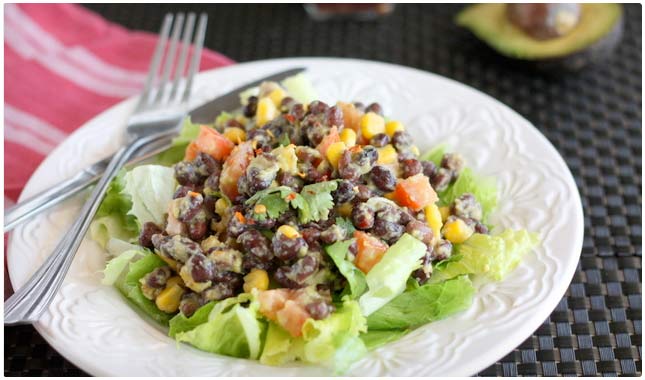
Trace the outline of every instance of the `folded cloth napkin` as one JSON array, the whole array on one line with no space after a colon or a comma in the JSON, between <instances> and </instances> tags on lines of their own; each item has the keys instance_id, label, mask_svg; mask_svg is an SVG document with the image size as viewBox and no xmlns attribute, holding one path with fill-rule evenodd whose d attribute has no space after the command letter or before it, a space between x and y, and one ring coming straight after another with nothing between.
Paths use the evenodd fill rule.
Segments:
<instances>
[{"instance_id":1,"label":"folded cloth napkin","mask_svg":"<svg viewBox=\"0 0 645 380\"><path fill-rule=\"evenodd\" d=\"M28 179L44 157L77 128L97 114L124 99L141 91L150 60L158 37L148 32L131 31L109 22L82 6L71 4L5 4L4 77L4 159L5 207L12 205L17 199ZM204 49L199 70L204 70L229 65L235 62L224 56ZM5 264L5 299L9 289Z\"/></svg>"}]
</instances>

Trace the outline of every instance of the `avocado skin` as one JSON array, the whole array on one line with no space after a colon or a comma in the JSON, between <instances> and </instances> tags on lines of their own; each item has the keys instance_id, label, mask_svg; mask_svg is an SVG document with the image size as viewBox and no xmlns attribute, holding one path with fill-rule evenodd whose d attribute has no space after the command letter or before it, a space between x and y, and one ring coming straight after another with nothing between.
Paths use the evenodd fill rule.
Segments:
<instances>
[{"instance_id":1,"label":"avocado skin","mask_svg":"<svg viewBox=\"0 0 645 380\"><path fill-rule=\"evenodd\" d=\"M588 65L600 63L606 60L613 52L622 38L624 26L624 20L622 15L610 31L599 40L590 45L584 49L574 53L565 56L531 61L535 68L546 71L559 70L563 69L569 71L577 71Z\"/></svg>"},{"instance_id":2,"label":"avocado skin","mask_svg":"<svg viewBox=\"0 0 645 380\"><path fill-rule=\"evenodd\" d=\"M615 15L613 22L596 40L581 47L573 45L569 46L570 53L566 49L562 49L562 53L549 56L543 56L531 47L541 42L535 40L521 49L517 45L517 41L510 43L515 45L514 49L508 46L495 30L499 31L504 30L508 33L508 28L514 28L511 23L500 14L503 8L499 8L502 4L488 4L469 5L455 16L456 24L470 30L476 38L485 43L495 51L513 61L544 71L557 71L561 70L576 71L590 64L600 62L609 57L622 38L624 19L620 4L594 4L596 15L600 6L609 6L606 13L611 13ZM486 25L480 20L492 20L497 23L501 19L506 20L508 26L499 23ZM498 14L490 18L485 16ZM525 39L533 39L530 37L521 37ZM547 39L545 45L551 42ZM589 21L595 18L588 18Z\"/></svg>"}]
</instances>

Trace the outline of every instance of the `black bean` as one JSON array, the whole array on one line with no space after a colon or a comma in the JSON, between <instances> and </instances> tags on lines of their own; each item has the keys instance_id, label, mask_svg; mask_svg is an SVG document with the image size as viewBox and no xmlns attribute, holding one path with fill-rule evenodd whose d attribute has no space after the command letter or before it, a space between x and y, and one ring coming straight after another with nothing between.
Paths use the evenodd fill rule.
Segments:
<instances>
[{"instance_id":1,"label":"black bean","mask_svg":"<svg viewBox=\"0 0 645 380\"><path fill-rule=\"evenodd\" d=\"M374 196L373 191L367 186L362 184L358 184L356 188L357 192L355 199L361 202L365 202Z\"/></svg>"},{"instance_id":2,"label":"black bean","mask_svg":"<svg viewBox=\"0 0 645 380\"><path fill-rule=\"evenodd\" d=\"M300 236L293 238L289 238L278 231L272 238L272 248L275 256L280 260L287 262L295 259L300 256L304 255L307 251L308 246L305 240Z\"/></svg>"},{"instance_id":3,"label":"black bean","mask_svg":"<svg viewBox=\"0 0 645 380\"><path fill-rule=\"evenodd\" d=\"M304 117L306 112L303 105L299 103L297 103L291 107L288 113L290 115L297 121L301 121Z\"/></svg>"},{"instance_id":4,"label":"black bean","mask_svg":"<svg viewBox=\"0 0 645 380\"><path fill-rule=\"evenodd\" d=\"M300 178L296 176L292 175L281 170L277 175L276 180L280 186L287 186L293 189L295 191L299 193L304 185L304 181Z\"/></svg>"},{"instance_id":5,"label":"black bean","mask_svg":"<svg viewBox=\"0 0 645 380\"><path fill-rule=\"evenodd\" d=\"M258 101L258 97L254 96L250 96L247 103L244 107L243 111L245 116L249 118L254 117L256 113L257 109Z\"/></svg>"},{"instance_id":6,"label":"black bean","mask_svg":"<svg viewBox=\"0 0 645 380\"><path fill-rule=\"evenodd\" d=\"M454 172L448 169L441 167L437 171L430 179L431 184L434 190L439 191L443 191L447 189L451 182L454 176Z\"/></svg>"},{"instance_id":7,"label":"black bean","mask_svg":"<svg viewBox=\"0 0 645 380\"><path fill-rule=\"evenodd\" d=\"M388 192L394 191L396 184L396 178L392 171L385 167L386 166L377 165L372 168L370 173L370 177L374 184L377 188L383 191Z\"/></svg>"},{"instance_id":8,"label":"black bean","mask_svg":"<svg viewBox=\"0 0 645 380\"><path fill-rule=\"evenodd\" d=\"M435 260L439 261L444 260L450 257L452 253L452 245L450 241L441 239L437 242L434 248L433 254Z\"/></svg>"},{"instance_id":9,"label":"black bean","mask_svg":"<svg viewBox=\"0 0 645 380\"><path fill-rule=\"evenodd\" d=\"M204 193L208 195L212 195L220 191L219 186L220 176L221 172L219 171L215 171L217 172L212 173L206 180L204 184Z\"/></svg>"},{"instance_id":10,"label":"black bean","mask_svg":"<svg viewBox=\"0 0 645 380\"><path fill-rule=\"evenodd\" d=\"M380 104L375 102L367 106L365 110L366 114L368 112L372 112L377 114L383 116L383 110Z\"/></svg>"},{"instance_id":11,"label":"black bean","mask_svg":"<svg viewBox=\"0 0 645 380\"><path fill-rule=\"evenodd\" d=\"M228 283L224 282L215 283L215 284L209 288L203 291L203 296L206 301L217 301L232 297L236 295L236 291L240 288L236 286L237 284Z\"/></svg>"},{"instance_id":12,"label":"black bean","mask_svg":"<svg viewBox=\"0 0 645 380\"><path fill-rule=\"evenodd\" d=\"M254 255L250 254L245 254L243 258L242 268L245 273L249 272L253 269L262 269L268 272L272 271L275 265L274 260L265 261L258 257Z\"/></svg>"},{"instance_id":13,"label":"black bean","mask_svg":"<svg viewBox=\"0 0 645 380\"><path fill-rule=\"evenodd\" d=\"M319 261L314 257L312 255L308 255L298 260L295 264L291 266L291 272L294 277L295 281L302 284L309 277L317 270L319 265Z\"/></svg>"},{"instance_id":14,"label":"black bean","mask_svg":"<svg viewBox=\"0 0 645 380\"><path fill-rule=\"evenodd\" d=\"M446 153L443 157L441 163L441 167L448 169L454 172L458 173L463 169L464 163L463 157L459 154L453 153Z\"/></svg>"},{"instance_id":15,"label":"black bean","mask_svg":"<svg viewBox=\"0 0 645 380\"><path fill-rule=\"evenodd\" d=\"M196 169L203 177L207 177L211 174L217 172L221 172L221 164L212 157L206 153L200 152L192 162Z\"/></svg>"},{"instance_id":16,"label":"black bean","mask_svg":"<svg viewBox=\"0 0 645 380\"><path fill-rule=\"evenodd\" d=\"M282 112L285 112L293 106L297 102L292 97L288 96L287 96L283 98L280 103L280 109L285 111Z\"/></svg>"},{"instance_id":17,"label":"black bean","mask_svg":"<svg viewBox=\"0 0 645 380\"><path fill-rule=\"evenodd\" d=\"M292 273L291 267L287 266L282 266L277 269L274 274L274 278L277 283L283 287L293 289L301 288L303 285L298 283L294 280L290 278Z\"/></svg>"},{"instance_id":18,"label":"black bean","mask_svg":"<svg viewBox=\"0 0 645 380\"><path fill-rule=\"evenodd\" d=\"M204 255L199 244L188 238L180 235L168 236L164 236L160 234L154 234L151 239L157 253L162 256L175 260L181 263L186 262L190 256L200 254Z\"/></svg>"},{"instance_id":19,"label":"black bean","mask_svg":"<svg viewBox=\"0 0 645 380\"><path fill-rule=\"evenodd\" d=\"M487 226L484 224L478 221L475 226L474 230L476 233L483 234L489 234L489 230Z\"/></svg>"},{"instance_id":20,"label":"black bean","mask_svg":"<svg viewBox=\"0 0 645 380\"><path fill-rule=\"evenodd\" d=\"M212 279L215 273L215 267L212 261L202 254L193 254L188 260L185 265L190 275L194 282L201 283L206 282Z\"/></svg>"},{"instance_id":21,"label":"black bean","mask_svg":"<svg viewBox=\"0 0 645 380\"><path fill-rule=\"evenodd\" d=\"M187 317L192 316L197 309L202 305L202 301L201 297L197 294L192 292L186 292L182 297L180 302L179 309L182 314Z\"/></svg>"},{"instance_id":22,"label":"black bean","mask_svg":"<svg viewBox=\"0 0 645 380\"><path fill-rule=\"evenodd\" d=\"M205 238L208 231L208 223L204 220L199 220L195 221L187 223L188 231L188 235L192 240L197 241L201 240Z\"/></svg>"},{"instance_id":23,"label":"black bean","mask_svg":"<svg viewBox=\"0 0 645 380\"><path fill-rule=\"evenodd\" d=\"M204 200L202 194L194 192L190 192L179 201L179 207L178 220L184 222L188 222L193 220L202 209Z\"/></svg>"},{"instance_id":24,"label":"black bean","mask_svg":"<svg viewBox=\"0 0 645 380\"><path fill-rule=\"evenodd\" d=\"M383 147L388 144L390 143L390 137L386 134L384 133L380 133L375 135L370 139L370 143L372 146L379 147Z\"/></svg>"},{"instance_id":25,"label":"black bean","mask_svg":"<svg viewBox=\"0 0 645 380\"><path fill-rule=\"evenodd\" d=\"M339 129L343 127L344 124L343 113L341 108L337 106L331 106L326 112L326 124L329 126L337 126Z\"/></svg>"},{"instance_id":26,"label":"black bean","mask_svg":"<svg viewBox=\"0 0 645 380\"><path fill-rule=\"evenodd\" d=\"M374 225L375 213L374 209L366 203L359 203L353 206L351 217L352 215L352 221L355 227L361 229L370 229Z\"/></svg>"},{"instance_id":27,"label":"black bean","mask_svg":"<svg viewBox=\"0 0 645 380\"><path fill-rule=\"evenodd\" d=\"M421 162L423 169L423 174L429 178L432 178L435 174L437 170L437 168L433 161L421 161Z\"/></svg>"},{"instance_id":28,"label":"black bean","mask_svg":"<svg viewBox=\"0 0 645 380\"><path fill-rule=\"evenodd\" d=\"M343 240L347 238L347 232L342 228L336 224L334 224L325 230L320 233L320 241L324 244L332 244L338 241Z\"/></svg>"},{"instance_id":29,"label":"black bean","mask_svg":"<svg viewBox=\"0 0 645 380\"><path fill-rule=\"evenodd\" d=\"M195 167L192 163L186 161L182 161L175 164L174 169L175 178L179 184L193 186L200 185L204 182L205 177L197 171Z\"/></svg>"},{"instance_id":30,"label":"black bean","mask_svg":"<svg viewBox=\"0 0 645 380\"><path fill-rule=\"evenodd\" d=\"M402 173L403 178L407 178L423 172L423 167L420 161L416 159L407 159L400 161L400 166Z\"/></svg>"},{"instance_id":31,"label":"black bean","mask_svg":"<svg viewBox=\"0 0 645 380\"><path fill-rule=\"evenodd\" d=\"M238 236L237 242L241 244L246 254L254 255L264 261L269 261L273 259L273 253L271 250L269 239L265 237L262 233L254 229L249 229Z\"/></svg>"},{"instance_id":32,"label":"black bean","mask_svg":"<svg viewBox=\"0 0 645 380\"><path fill-rule=\"evenodd\" d=\"M369 166L368 170L362 171L362 175L370 171L369 170L376 162L378 158L378 152L375 147L371 146L372 145L368 145L363 147L362 151L359 151L357 159L355 161L360 167Z\"/></svg>"},{"instance_id":33,"label":"black bean","mask_svg":"<svg viewBox=\"0 0 645 380\"><path fill-rule=\"evenodd\" d=\"M360 112L365 112L365 105L361 102L353 102L353 104L356 110L358 110Z\"/></svg>"},{"instance_id":34,"label":"black bean","mask_svg":"<svg viewBox=\"0 0 645 380\"><path fill-rule=\"evenodd\" d=\"M465 193L460 196L456 198L451 206L451 210L452 214L462 218L471 218L478 221L482 219L483 213L481 204L477 201L474 195L470 193Z\"/></svg>"},{"instance_id":35,"label":"black bean","mask_svg":"<svg viewBox=\"0 0 645 380\"><path fill-rule=\"evenodd\" d=\"M410 134L406 131L398 131L393 134L392 139L392 143L397 151L404 151L411 146L413 142Z\"/></svg>"},{"instance_id":36,"label":"black bean","mask_svg":"<svg viewBox=\"0 0 645 380\"><path fill-rule=\"evenodd\" d=\"M413 272L412 277L416 279L419 284L422 285L428 281L432 274L432 263L431 263L433 256L433 248L430 246L428 246L427 251L425 255L422 259L422 266L418 269Z\"/></svg>"},{"instance_id":37,"label":"black bean","mask_svg":"<svg viewBox=\"0 0 645 380\"><path fill-rule=\"evenodd\" d=\"M430 244L433 239L433 230L425 223L417 220L413 220L406 224L406 232L421 241L426 244Z\"/></svg>"},{"instance_id":38,"label":"black bean","mask_svg":"<svg viewBox=\"0 0 645 380\"><path fill-rule=\"evenodd\" d=\"M305 310L310 314L312 318L316 320L320 320L324 319L330 315L335 309L333 305L328 303L323 300L319 300L310 303L305 306Z\"/></svg>"},{"instance_id":39,"label":"black bean","mask_svg":"<svg viewBox=\"0 0 645 380\"><path fill-rule=\"evenodd\" d=\"M144 283L151 288L162 289L165 287L167 280L171 277L172 273L168 266L163 266L154 269L154 270L144 276Z\"/></svg>"},{"instance_id":40,"label":"black bean","mask_svg":"<svg viewBox=\"0 0 645 380\"><path fill-rule=\"evenodd\" d=\"M372 229L372 233L382 239L390 243L394 242L400 238L404 231L404 227L397 223L388 221L384 219L376 218L373 225Z\"/></svg>"},{"instance_id":41,"label":"black bean","mask_svg":"<svg viewBox=\"0 0 645 380\"><path fill-rule=\"evenodd\" d=\"M245 220L243 214L236 214L236 212L240 212L236 207L231 210L231 215L226 230L228 237L233 238L237 238L240 234L248 229L248 225Z\"/></svg>"},{"instance_id":42,"label":"black bean","mask_svg":"<svg viewBox=\"0 0 645 380\"><path fill-rule=\"evenodd\" d=\"M301 230L301 235L303 237L309 246L318 244L318 241L320 237L321 231L319 228L312 227L308 227Z\"/></svg>"},{"instance_id":43,"label":"black bean","mask_svg":"<svg viewBox=\"0 0 645 380\"><path fill-rule=\"evenodd\" d=\"M345 203L351 201L355 196L357 192L354 188L353 183L347 180L341 180L339 183L337 188L332 194L334 200L336 204Z\"/></svg>"},{"instance_id":44,"label":"black bean","mask_svg":"<svg viewBox=\"0 0 645 380\"><path fill-rule=\"evenodd\" d=\"M325 103L321 101L317 100L315 100L309 104L308 111L309 114L317 115L318 114L322 114L326 112L329 108L329 106Z\"/></svg>"},{"instance_id":45,"label":"black bean","mask_svg":"<svg viewBox=\"0 0 645 380\"><path fill-rule=\"evenodd\" d=\"M138 240L139 244L143 247L152 249L154 246L152 242L152 237L153 235L162 233L162 229L153 222L146 222L142 227L142 229L139 235L139 239Z\"/></svg>"}]
</instances>

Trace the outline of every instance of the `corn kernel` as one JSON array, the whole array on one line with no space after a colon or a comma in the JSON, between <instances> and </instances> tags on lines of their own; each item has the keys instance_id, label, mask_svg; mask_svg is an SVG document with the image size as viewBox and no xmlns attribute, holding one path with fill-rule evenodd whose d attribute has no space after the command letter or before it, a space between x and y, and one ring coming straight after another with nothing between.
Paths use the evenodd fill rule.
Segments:
<instances>
[{"instance_id":1,"label":"corn kernel","mask_svg":"<svg viewBox=\"0 0 645 380\"><path fill-rule=\"evenodd\" d=\"M442 225L443 225L441 213L439 209L436 204L430 204L424 208L424 212L427 225L432 229L434 238L435 241L440 238Z\"/></svg>"},{"instance_id":2,"label":"corn kernel","mask_svg":"<svg viewBox=\"0 0 645 380\"><path fill-rule=\"evenodd\" d=\"M269 98L263 98L258 101L256 113L256 122L257 126L262 126L276 117L278 113L278 111L272 100Z\"/></svg>"},{"instance_id":3,"label":"corn kernel","mask_svg":"<svg viewBox=\"0 0 645 380\"><path fill-rule=\"evenodd\" d=\"M166 283L166 288L174 285L178 285L182 287L186 286L180 276L173 276L168 279Z\"/></svg>"},{"instance_id":4,"label":"corn kernel","mask_svg":"<svg viewBox=\"0 0 645 380\"><path fill-rule=\"evenodd\" d=\"M420 152L417 146L416 145L412 145L410 148L411 152L416 156L419 156L420 154Z\"/></svg>"},{"instance_id":5,"label":"corn kernel","mask_svg":"<svg viewBox=\"0 0 645 380\"><path fill-rule=\"evenodd\" d=\"M172 269L176 271L178 268L178 264L175 260L165 256L159 255L157 256L160 258L169 265Z\"/></svg>"},{"instance_id":6,"label":"corn kernel","mask_svg":"<svg viewBox=\"0 0 645 380\"><path fill-rule=\"evenodd\" d=\"M351 203L349 202L348 202L341 204L338 208L338 212L341 216L346 217L350 217L352 212L353 207Z\"/></svg>"},{"instance_id":7,"label":"corn kernel","mask_svg":"<svg viewBox=\"0 0 645 380\"><path fill-rule=\"evenodd\" d=\"M336 142L331 144L328 148L325 154L328 160L333 166L335 168L337 167L339 159L340 159L343 153L347 147L344 142Z\"/></svg>"},{"instance_id":8,"label":"corn kernel","mask_svg":"<svg viewBox=\"0 0 645 380\"><path fill-rule=\"evenodd\" d=\"M342 142L344 142L347 147L351 147L356 145L357 137L356 132L350 128L344 128L340 133L340 138Z\"/></svg>"},{"instance_id":9,"label":"corn kernel","mask_svg":"<svg viewBox=\"0 0 645 380\"><path fill-rule=\"evenodd\" d=\"M225 244L220 241L216 235L212 235L207 238L203 240L200 244L202 251L206 252L210 250L211 248L225 246Z\"/></svg>"},{"instance_id":10,"label":"corn kernel","mask_svg":"<svg viewBox=\"0 0 645 380\"><path fill-rule=\"evenodd\" d=\"M215 206L215 212L221 216L224 216L228 208L228 203L224 198L220 198L216 201Z\"/></svg>"},{"instance_id":11,"label":"corn kernel","mask_svg":"<svg viewBox=\"0 0 645 380\"><path fill-rule=\"evenodd\" d=\"M446 206L442 206L438 208L441 215L441 218L442 222L445 222L450 215L450 207Z\"/></svg>"},{"instance_id":12,"label":"corn kernel","mask_svg":"<svg viewBox=\"0 0 645 380\"><path fill-rule=\"evenodd\" d=\"M457 219L447 221L443 227L443 233L445 238L451 242L457 244L462 243L468 239L472 235L474 231L461 219Z\"/></svg>"},{"instance_id":13,"label":"corn kernel","mask_svg":"<svg viewBox=\"0 0 645 380\"><path fill-rule=\"evenodd\" d=\"M254 208L254 213L259 214L265 214L267 211L267 209L265 205L261 204L256 204Z\"/></svg>"},{"instance_id":14,"label":"corn kernel","mask_svg":"<svg viewBox=\"0 0 645 380\"><path fill-rule=\"evenodd\" d=\"M286 95L286 92L281 88L277 88L270 92L268 96L276 107L280 107L282 101Z\"/></svg>"},{"instance_id":15,"label":"corn kernel","mask_svg":"<svg viewBox=\"0 0 645 380\"><path fill-rule=\"evenodd\" d=\"M378 158L377 162L380 164L393 164L397 162L397 153L395 148L391 144L387 144L385 147L377 148L378 154Z\"/></svg>"},{"instance_id":16,"label":"corn kernel","mask_svg":"<svg viewBox=\"0 0 645 380\"><path fill-rule=\"evenodd\" d=\"M361 129L362 136L369 139L378 134L385 132L385 122L382 116L372 112L369 112L362 116L360 121Z\"/></svg>"},{"instance_id":17,"label":"corn kernel","mask_svg":"<svg viewBox=\"0 0 645 380\"><path fill-rule=\"evenodd\" d=\"M224 136L232 142L236 144L246 141L246 130L245 132L242 128L236 127L227 127L224 131Z\"/></svg>"},{"instance_id":18,"label":"corn kernel","mask_svg":"<svg viewBox=\"0 0 645 380\"><path fill-rule=\"evenodd\" d=\"M245 293L250 293L253 289L264 290L268 289L269 281L268 275L266 271L261 269L254 269L244 277L244 283L243 288Z\"/></svg>"},{"instance_id":19,"label":"corn kernel","mask_svg":"<svg viewBox=\"0 0 645 380\"><path fill-rule=\"evenodd\" d=\"M290 239L294 239L300 236L299 232L293 227L289 225L283 225L278 228L277 232L281 233L285 236Z\"/></svg>"},{"instance_id":20,"label":"corn kernel","mask_svg":"<svg viewBox=\"0 0 645 380\"><path fill-rule=\"evenodd\" d=\"M393 201L395 200L395 192L388 192L390 193L386 193L382 196L385 198Z\"/></svg>"},{"instance_id":21,"label":"corn kernel","mask_svg":"<svg viewBox=\"0 0 645 380\"><path fill-rule=\"evenodd\" d=\"M164 289L155 300L158 309L167 313L173 313L177 311L179 307L181 298L184 292L181 286L175 284Z\"/></svg>"},{"instance_id":22,"label":"corn kernel","mask_svg":"<svg viewBox=\"0 0 645 380\"><path fill-rule=\"evenodd\" d=\"M398 121L389 121L385 126L385 132L388 136L392 137L393 136L395 132L405 130L405 129L402 123Z\"/></svg>"},{"instance_id":23,"label":"corn kernel","mask_svg":"<svg viewBox=\"0 0 645 380\"><path fill-rule=\"evenodd\" d=\"M248 123L248 118L241 114L235 117L236 122L237 121L244 126L246 126Z\"/></svg>"}]
</instances>

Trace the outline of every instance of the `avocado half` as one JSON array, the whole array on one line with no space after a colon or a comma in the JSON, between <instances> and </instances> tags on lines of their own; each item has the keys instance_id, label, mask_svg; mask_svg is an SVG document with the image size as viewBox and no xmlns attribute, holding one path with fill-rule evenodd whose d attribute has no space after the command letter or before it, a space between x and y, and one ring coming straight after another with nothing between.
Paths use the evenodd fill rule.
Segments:
<instances>
[{"instance_id":1,"label":"avocado half","mask_svg":"<svg viewBox=\"0 0 645 380\"><path fill-rule=\"evenodd\" d=\"M506 4L479 4L468 6L459 13L456 18L456 24L469 29L479 38L501 54L516 59L536 62L539 67L544 68L561 67L573 70L579 69L589 63L601 60L610 54L622 37L623 24L622 7L618 4L610 4L595 3L591 4L581 4L581 17L579 23L566 35L547 40L536 40L510 22L506 15Z\"/></svg>"}]
</instances>

